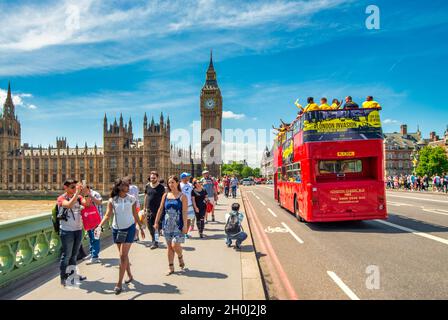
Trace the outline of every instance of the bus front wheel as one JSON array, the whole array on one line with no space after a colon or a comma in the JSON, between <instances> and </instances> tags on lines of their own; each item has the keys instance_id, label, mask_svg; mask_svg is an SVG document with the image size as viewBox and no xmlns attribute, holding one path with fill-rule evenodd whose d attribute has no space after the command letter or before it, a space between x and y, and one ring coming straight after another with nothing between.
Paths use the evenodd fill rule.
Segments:
<instances>
[{"instance_id":1,"label":"bus front wheel","mask_svg":"<svg viewBox=\"0 0 448 320\"><path fill-rule=\"evenodd\" d=\"M299 209L299 203L298 205L297 197L295 197L294 200L294 212L298 221L304 223L302 222L307 222L300 216Z\"/></svg>"}]
</instances>

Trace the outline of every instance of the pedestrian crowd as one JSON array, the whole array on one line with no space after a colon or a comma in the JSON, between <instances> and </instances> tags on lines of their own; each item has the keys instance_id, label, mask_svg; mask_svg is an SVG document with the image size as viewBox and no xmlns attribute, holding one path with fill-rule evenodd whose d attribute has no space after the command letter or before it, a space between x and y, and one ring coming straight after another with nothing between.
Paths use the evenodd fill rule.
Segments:
<instances>
[{"instance_id":1,"label":"pedestrian crowd","mask_svg":"<svg viewBox=\"0 0 448 320\"><path fill-rule=\"evenodd\" d=\"M53 211L53 222L56 232L60 234L61 246L60 269L60 282L64 287L72 282L75 274L78 281L85 281L86 277L77 273L76 265L82 250L83 229L89 237L90 264L100 263L100 241L102 232L111 219L112 235L113 241L117 248L119 257L119 267L118 280L114 289L115 294L121 294L123 280L127 284L134 280L129 259L129 253L133 243L146 238L144 230L148 228L151 239L151 250L158 249L161 236L165 238L168 262L168 276L175 272L175 257L177 256L179 268L183 270L186 265L183 254L182 244L191 237L196 225L200 240L208 237L204 233L208 220L215 221L215 207L218 201L218 195L224 191L225 197L231 196L236 198L239 181L235 176L225 176L219 179L212 177L208 171L204 169L201 179L195 179L186 171L179 176L171 175L166 182L160 179L157 171L152 171L148 177L148 182L145 186L143 204L139 200L139 190L130 177L119 178L115 181L104 211L102 196L83 180L82 182L70 179L63 182L64 193L57 198L57 203ZM244 216L239 210L239 203L233 203L230 212L225 215L226 244L230 247L235 239L235 249L241 249L241 244L247 237L241 226Z\"/></svg>"},{"instance_id":2,"label":"pedestrian crowd","mask_svg":"<svg viewBox=\"0 0 448 320\"><path fill-rule=\"evenodd\" d=\"M438 174L428 178L428 175L421 176L412 174L388 176L386 179L386 188L389 189L401 190L416 191L428 191L444 193L448 193L448 173L444 173L440 175Z\"/></svg>"}]
</instances>

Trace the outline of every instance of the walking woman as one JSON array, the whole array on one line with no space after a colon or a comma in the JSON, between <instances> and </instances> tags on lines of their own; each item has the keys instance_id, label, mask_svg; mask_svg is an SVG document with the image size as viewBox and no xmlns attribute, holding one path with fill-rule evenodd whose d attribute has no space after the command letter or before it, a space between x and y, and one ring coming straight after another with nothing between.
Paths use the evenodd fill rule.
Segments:
<instances>
[{"instance_id":1,"label":"walking woman","mask_svg":"<svg viewBox=\"0 0 448 320\"><path fill-rule=\"evenodd\" d=\"M192 201L196 217L196 221L200 237L201 238L205 237L203 234L205 222L206 206L208 199L206 190L202 186L200 182L194 179L193 184L194 188L192 192Z\"/></svg>"},{"instance_id":2,"label":"walking woman","mask_svg":"<svg viewBox=\"0 0 448 320\"><path fill-rule=\"evenodd\" d=\"M185 240L185 235L187 232L187 222L188 202L187 198L183 194L180 187L179 179L175 175L168 177L168 182L167 193L163 196L162 201L155 220L154 226L155 230L158 226L163 214L163 232L167 243L168 251L169 272L166 275L170 275L174 273L174 258L176 253L178 257L180 269L184 269L185 265L183 258L181 245Z\"/></svg>"},{"instance_id":3,"label":"walking woman","mask_svg":"<svg viewBox=\"0 0 448 320\"><path fill-rule=\"evenodd\" d=\"M114 215L112 227L113 240L117 245L120 257L119 276L118 282L114 289L116 295L120 294L122 290L122 284L125 272L127 272L128 278L125 282L127 284L133 280L128 255L136 233L136 224L139 224L142 239L146 238L144 232L145 225L139 222L136 206L136 198L133 196L128 194L129 190L129 183L122 179L117 179L112 190L110 198L107 207L106 214L98 227L102 227L108 220L112 214Z\"/></svg>"}]
</instances>

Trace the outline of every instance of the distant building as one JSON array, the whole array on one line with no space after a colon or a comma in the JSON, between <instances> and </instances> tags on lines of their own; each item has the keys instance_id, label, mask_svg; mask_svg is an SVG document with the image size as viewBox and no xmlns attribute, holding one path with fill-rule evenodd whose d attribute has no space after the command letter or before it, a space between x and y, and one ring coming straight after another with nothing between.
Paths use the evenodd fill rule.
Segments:
<instances>
[{"instance_id":1,"label":"distant building","mask_svg":"<svg viewBox=\"0 0 448 320\"><path fill-rule=\"evenodd\" d=\"M448 157L448 125L444 134L444 137L441 139L437 136L435 132L430 132L430 142L427 144L430 146L439 146L445 149L445 150Z\"/></svg>"},{"instance_id":2,"label":"distant building","mask_svg":"<svg viewBox=\"0 0 448 320\"><path fill-rule=\"evenodd\" d=\"M263 178L269 179L273 179L274 174L273 159L273 151L272 149L270 150L266 147L265 151L264 149L263 155L261 161L260 172Z\"/></svg>"},{"instance_id":3,"label":"distant building","mask_svg":"<svg viewBox=\"0 0 448 320\"><path fill-rule=\"evenodd\" d=\"M122 116L109 125L105 114L103 128L103 147L89 146L69 148L66 138L56 138L56 146L40 147L35 148L26 144L21 145L21 125L16 114L9 84L7 96L0 119L0 190L18 191L23 190L34 191L61 191L63 183L66 179L86 180L95 189L105 193L109 191L115 179L119 177L131 176L134 183L142 189L146 183L150 171L157 170L162 178L166 179L171 174L179 174L183 171L198 172L200 165L193 166L193 156L191 150L181 150L170 144L170 118L165 121L162 113L158 124L152 119L149 125L145 113L143 127L143 138L134 139L132 119L125 125ZM170 159L170 154L176 154L183 158L182 164L174 165Z\"/></svg>"},{"instance_id":4,"label":"distant building","mask_svg":"<svg viewBox=\"0 0 448 320\"><path fill-rule=\"evenodd\" d=\"M413 172L412 154L414 151L418 151L420 148L425 146L429 141L423 139L419 129L414 133L409 133L407 130L407 125L403 124L400 128L400 132L388 133L384 133L385 163L385 172L386 176L393 175L409 174Z\"/></svg>"}]
</instances>

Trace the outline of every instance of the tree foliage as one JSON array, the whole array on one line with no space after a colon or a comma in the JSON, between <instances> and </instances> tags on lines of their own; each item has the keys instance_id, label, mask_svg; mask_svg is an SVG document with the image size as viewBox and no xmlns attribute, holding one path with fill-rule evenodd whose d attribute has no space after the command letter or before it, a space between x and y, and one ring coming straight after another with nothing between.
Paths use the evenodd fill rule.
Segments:
<instances>
[{"instance_id":1,"label":"tree foliage","mask_svg":"<svg viewBox=\"0 0 448 320\"><path fill-rule=\"evenodd\" d=\"M416 173L421 176L425 175L432 176L436 174L440 175L448 171L448 158L445 149L439 146L436 147L426 146L419 152L419 161L418 165L416 169Z\"/></svg>"},{"instance_id":2,"label":"tree foliage","mask_svg":"<svg viewBox=\"0 0 448 320\"><path fill-rule=\"evenodd\" d=\"M222 167L222 175L234 175L238 177L239 178L256 177L260 177L260 169L258 168L254 168L254 169L248 166L241 163L233 162L230 164L223 164Z\"/></svg>"}]
</instances>

